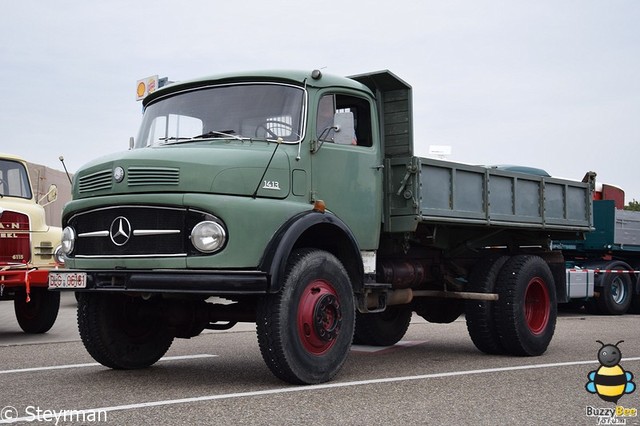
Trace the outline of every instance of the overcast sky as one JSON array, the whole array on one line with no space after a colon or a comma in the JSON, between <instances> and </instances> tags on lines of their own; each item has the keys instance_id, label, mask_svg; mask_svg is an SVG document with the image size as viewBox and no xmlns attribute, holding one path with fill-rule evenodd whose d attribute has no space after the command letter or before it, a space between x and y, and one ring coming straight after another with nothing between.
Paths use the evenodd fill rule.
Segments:
<instances>
[{"instance_id":1,"label":"overcast sky","mask_svg":"<svg viewBox=\"0 0 640 426\"><path fill-rule=\"evenodd\" d=\"M135 101L135 81L156 74L178 80L238 70L294 68L346 75L390 69L413 87L416 154L426 156L430 145L451 145L450 160L476 164L517 164L544 168L552 175L580 180L589 169L598 172L598 180L625 188L628 200L640 198L640 13L640 0L478 0L310 1L254 0L150 1L22 0L5 2L0 15L0 151L22 155L30 161L61 169L58 157L63 154L71 172L99 155L127 149L129 136L135 135L141 118L141 104Z\"/></svg>"}]
</instances>

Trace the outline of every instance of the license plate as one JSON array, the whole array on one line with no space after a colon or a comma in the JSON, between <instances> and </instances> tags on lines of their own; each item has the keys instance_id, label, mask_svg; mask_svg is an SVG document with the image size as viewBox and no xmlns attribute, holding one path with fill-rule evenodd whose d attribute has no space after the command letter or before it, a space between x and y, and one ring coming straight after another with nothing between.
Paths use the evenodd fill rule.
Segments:
<instances>
[{"instance_id":1,"label":"license plate","mask_svg":"<svg viewBox=\"0 0 640 426\"><path fill-rule=\"evenodd\" d=\"M49 272L49 288L86 288L87 278L87 274L83 272Z\"/></svg>"}]
</instances>

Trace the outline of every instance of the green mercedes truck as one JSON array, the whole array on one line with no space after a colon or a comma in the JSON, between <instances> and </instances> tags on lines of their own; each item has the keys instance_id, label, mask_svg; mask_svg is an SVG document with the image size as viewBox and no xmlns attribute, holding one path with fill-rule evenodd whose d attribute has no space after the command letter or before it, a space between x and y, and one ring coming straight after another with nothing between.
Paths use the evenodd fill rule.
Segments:
<instances>
[{"instance_id":1,"label":"green mercedes truck","mask_svg":"<svg viewBox=\"0 0 640 426\"><path fill-rule=\"evenodd\" d=\"M565 263L562 252L551 250L551 240L578 239L592 229L592 182L565 180L514 171L417 157L413 153L412 88L388 70L344 78L313 70L234 73L169 84L144 97L141 127L129 150L100 158L81 167L74 176L72 201L64 207L62 240L67 269L49 273L49 289L77 291L79 331L84 345L94 359L115 370L149 367L164 355L175 338L191 338L206 329L225 329L239 322L256 322L258 344L265 362L274 375L290 383L309 384L329 381L341 368L353 343L390 346L403 338L414 312L432 323L450 323L464 313L472 341L482 352L532 356L544 354L554 334L558 301L567 301Z\"/></svg>"}]
</instances>

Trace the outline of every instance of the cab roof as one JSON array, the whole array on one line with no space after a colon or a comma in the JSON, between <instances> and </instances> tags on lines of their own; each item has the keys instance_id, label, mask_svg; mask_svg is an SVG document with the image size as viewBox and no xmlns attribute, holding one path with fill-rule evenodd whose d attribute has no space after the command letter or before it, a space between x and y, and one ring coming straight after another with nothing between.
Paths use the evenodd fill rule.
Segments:
<instances>
[{"instance_id":1,"label":"cab roof","mask_svg":"<svg viewBox=\"0 0 640 426\"><path fill-rule=\"evenodd\" d=\"M3 159L16 161L21 162L25 162L25 160L23 158L16 155L10 154L8 154L0 152L0 159Z\"/></svg>"},{"instance_id":2,"label":"cab roof","mask_svg":"<svg viewBox=\"0 0 640 426\"><path fill-rule=\"evenodd\" d=\"M372 94L370 89L365 85L357 81L347 77L338 76L330 74L326 74L318 70L309 71L295 70L265 70L261 71L251 71L227 73L207 76L178 82L171 83L157 90L146 97L143 101L144 106L158 98L165 96L165 95L188 89L211 85L241 82L273 82L293 84L303 87L304 86L320 88L327 87L337 87L348 88L366 92Z\"/></svg>"}]
</instances>

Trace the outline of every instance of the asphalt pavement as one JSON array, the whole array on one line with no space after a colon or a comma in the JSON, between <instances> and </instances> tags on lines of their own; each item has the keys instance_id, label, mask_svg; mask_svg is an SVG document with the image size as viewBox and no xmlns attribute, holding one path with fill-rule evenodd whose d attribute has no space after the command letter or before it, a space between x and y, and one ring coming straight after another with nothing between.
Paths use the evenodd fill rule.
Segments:
<instances>
[{"instance_id":1,"label":"asphalt pavement","mask_svg":"<svg viewBox=\"0 0 640 426\"><path fill-rule=\"evenodd\" d=\"M428 323L416 316L400 344L384 348L354 346L344 367L333 381L318 386L292 386L276 379L262 361L253 324L243 324L224 332L208 332L188 340L176 340L164 359L147 369L131 371L110 370L96 363L85 351L76 329L75 300L71 294L64 294L59 319L49 333L33 336L22 333L14 318L12 302L0 302L0 422L16 422L20 424L191 425L195 424L250 425L316 424L321 425L503 425L565 424L570 425L639 424L640 390L623 393L617 403L608 402L587 391L588 374L601 368L596 355L601 346L596 340L619 345L622 354L621 367L635 376L630 382L638 384L640 376L640 314L617 317L564 313L559 318L554 338L547 352L539 357L488 356L477 351L468 337L464 317L445 325ZM611 416L617 408L622 415Z\"/></svg>"}]
</instances>

